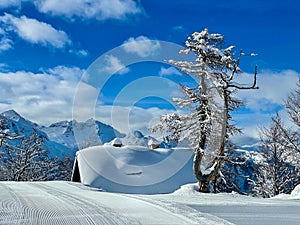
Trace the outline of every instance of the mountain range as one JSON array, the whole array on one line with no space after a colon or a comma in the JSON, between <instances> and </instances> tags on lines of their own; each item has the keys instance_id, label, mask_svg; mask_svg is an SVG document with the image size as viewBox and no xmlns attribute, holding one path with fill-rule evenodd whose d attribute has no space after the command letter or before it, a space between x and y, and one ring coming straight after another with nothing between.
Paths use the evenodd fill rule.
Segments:
<instances>
[{"instance_id":1,"label":"mountain range","mask_svg":"<svg viewBox=\"0 0 300 225\"><path fill-rule=\"evenodd\" d=\"M135 131L132 133L126 135L119 132L111 126L96 120L90 119L84 122L79 122L75 120L66 121L67 120L54 123L48 126L41 126L21 116L20 114L13 110L9 110L0 114L0 120L3 120L8 126L9 133L13 133L19 135L24 136L25 138L35 133L43 140L43 148L50 150L50 155L55 156L62 157L66 155L74 156L76 151L86 147L100 145L110 142L116 138L120 138L123 144L147 146L149 140L151 139L157 141L156 139L150 136L145 136L139 131Z\"/></svg>"},{"instance_id":2,"label":"mountain range","mask_svg":"<svg viewBox=\"0 0 300 225\"><path fill-rule=\"evenodd\" d=\"M38 134L43 141L43 148L50 151L50 156L56 156L62 158L68 155L71 159L75 159L75 153L79 150L86 147L101 145L110 142L116 138L119 138L123 145L148 146L149 143L160 143L160 147L166 147L166 143L157 141L156 139L150 136L145 136L139 131L135 131L129 134L122 134L111 126L100 122L94 119L90 119L84 122L79 122L74 120L57 122L47 126L41 126L26 119L13 110L9 110L0 114L0 120L7 125L5 132L13 133L21 136L28 137L33 134ZM238 162L237 164L229 165L223 165L228 174L236 174L236 171L239 171L240 176L230 176L239 187L242 193L249 193L251 186L250 180L255 179L253 176L254 168L259 164L263 162L262 156L258 151L258 144L238 147L231 153L232 160ZM15 143L15 140L10 141Z\"/></svg>"}]
</instances>

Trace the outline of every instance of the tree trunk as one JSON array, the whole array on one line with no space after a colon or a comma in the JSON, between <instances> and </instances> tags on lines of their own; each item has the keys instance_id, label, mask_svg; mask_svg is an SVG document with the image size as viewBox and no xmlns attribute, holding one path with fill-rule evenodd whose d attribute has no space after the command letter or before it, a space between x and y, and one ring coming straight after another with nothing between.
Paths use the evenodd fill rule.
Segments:
<instances>
[{"instance_id":1,"label":"tree trunk","mask_svg":"<svg viewBox=\"0 0 300 225\"><path fill-rule=\"evenodd\" d=\"M199 185L199 192L208 193L210 193L210 187L209 189L210 180L211 182L214 178L215 171L213 171L209 174L202 174L200 167L202 158L203 157L203 153L199 151L198 150L195 154L193 167L194 173L195 176L198 181Z\"/></svg>"},{"instance_id":2,"label":"tree trunk","mask_svg":"<svg viewBox=\"0 0 300 225\"><path fill-rule=\"evenodd\" d=\"M206 193L210 193L209 186L209 180L204 180L206 181L199 181L199 192Z\"/></svg>"},{"instance_id":3,"label":"tree trunk","mask_svg":"<svg viewBox=\"0 0 300 225\"><path fill-rule=\"evenodd\" d=\"M193 168L195 177L198 181L199 185L199 192L207 193L211 192L210 191L209 185L211 181L215 182L222 165L224 161L224 155L225 141L225 137L222 142L220 147L218 156L215 159L213 163L214 164L216 163L213 170L208 174L203 174L201 171L200 167L203 154L200 150L196 151L194 158ZM214 192L216 192L216 183L214 183Z\"/></svg>"},{"instance_id":4,"label":"tree trunk","mask_svg":"<svg viewBox=\"0 0 300 225\"><path fill-rule=\"evenodd\" d=\"M197 180L198 180L199 186L199 192L209 193L209 181L201 172L200 167L203 154L200 150L196 150L198 151L195 153L193 166L194 174Z\"/></svg>"}]
</instances>

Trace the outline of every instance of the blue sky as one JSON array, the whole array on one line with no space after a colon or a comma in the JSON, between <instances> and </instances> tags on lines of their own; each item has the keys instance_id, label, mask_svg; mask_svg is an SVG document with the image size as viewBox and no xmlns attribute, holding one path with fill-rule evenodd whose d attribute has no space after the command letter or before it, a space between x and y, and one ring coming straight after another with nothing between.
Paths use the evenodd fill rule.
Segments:
<instances>
[{"instance_id":1,"label":"blue sky","mask_svg":"<svg viewBox=\"0 0 300 225\"><path fill-rule=\"evenodd\" d=\"M250 0L207 1L191 0L170 1L166 0L142 0L138 1L128 0L0 0L0 112L13 108L29 119L44 124L72 118L73 101L82 75L97 58L125 43L130 43L128 52L145 55L158 51L160 40L182 45L190 33L207 28L212 32L224 34L227 45L235 45L238 50L242 48L246 53L257 53L257 57L245 57L241 65L247 81L247 74L251 74L256 63L259 68L258 84L261 90L250 92L244 92L238 95L248 103L247 108L235 114L236 122L244 128L246 135L253 136L257 134L257 126L267 124L270 116L277 110L282 110L281 104L290 90L294 88L300 71L299 55L300 51L299 37L300 33L300 2L296 0ZM99 94L91 90L87 91L87 96L82 97L82 101L88 101L89 95L96 96L97 100L93 107L97 119L113 125L123 133L137 128L147 132L146 128L162 114L175 108L170 98L179 94L175 83L191 81L168 65L153 62L132 65L124 68L109 79ZM110 69L123 67L125 56L108 55L105 59L109 63ZM162 85L156 85L148 80L149 76L158 77ZM122 117L130 113L130 125ZM169 53L170 58L177 58L177 51ZM147 46L138 46L140 40L146 41ZM141 78L147 83L139 83ZM141 99L134 99L137 94ZM83 118L90 116L89 112ZM84 110L79 114L86 114ZM115 118L112 122L112 113Z\"/></svg>"}]
</instances>

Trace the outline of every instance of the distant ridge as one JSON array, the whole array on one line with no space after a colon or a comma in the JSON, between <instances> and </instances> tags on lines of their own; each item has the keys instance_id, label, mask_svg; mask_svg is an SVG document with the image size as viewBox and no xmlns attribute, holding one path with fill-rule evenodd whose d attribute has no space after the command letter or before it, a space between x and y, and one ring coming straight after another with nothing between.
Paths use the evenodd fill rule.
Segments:
<instances>
[{"instance_id":1,"label":"distant ridge","mask_svg":"<svg viewBox=\"0 0 300 225\"><path fill-rule=\"evenodd\" d=\"M54 123L48 126L41 126L31 121L26 119L17 112L15 110L11 109L0 114L0 118L5 120L9 127L9 132L24 135L24 137L28 137L34 133L36 133L40 135L44 141L44 147L50 150L53 155L61 156L66 154L70 155L74 155L77 150L82 148L91 146L100 145L111 141L117 137L122 138L126 136L109 125L105 124L93 119L90 119L84 122L78 122L74 120L67 121L67 120Z\"/></svg>"}]
</instances>

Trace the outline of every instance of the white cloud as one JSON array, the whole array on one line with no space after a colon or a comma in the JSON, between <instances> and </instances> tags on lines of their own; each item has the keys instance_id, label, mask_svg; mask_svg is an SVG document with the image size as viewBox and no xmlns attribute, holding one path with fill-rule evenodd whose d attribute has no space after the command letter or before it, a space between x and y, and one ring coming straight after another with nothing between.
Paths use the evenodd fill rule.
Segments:
<instances>
[{"instance_id":1,"label":"white cloud","mask_svg":"<svg viewBox=\"0 0 300 225\"><path fill-rule=\"evenodd\" d=\"M91 118L94 118L94 113L95 107L99 93L99 90L93 86L84 82L80 82L78 86L76 87L76 91L72 107L73 118L74 120L83 122Z\"/></svg>"},{"instance_id":2,"label":"white cloud","mask_svg":"<svg viewBox=\"0 0 300 225\"><path fill-rule=\"evenodd\" d=\"M112 55L106 55L105 58L106 67L102 69L111 74L117 73L121 75L125 74L129 72L129 68L127 67L123 64L121 62L118 58Z\"/></svg>"},{"instance_id":3,"label":"white cloud","mask_svg":"<svg viewBox=\"0 0 300 225\"><path fill-rule=\"evenodd\" d=\"M300 74L295 71L289 70L285 70L280 72L267 71L263 71L257 75L257 84L260 88L257 90L242 90L238 92L238 96L247 102L247 107L255 111L266 111L271 110L277 105L282 105L290 91L296 87L298 76L299 78ZM244 74L239 77L239 83L246 83L251 84L253 76L252 74Z\"/></svg>"},{"instance_id":4,"label":"white cloud","mask_svg":"<svg viewBox=\"0 0 300 225\"><path fill-rule=\"evenodd\" d=\"M158 122L160 118L160 116L169 113L173 111L165 109L160 109L155 107L146 109L134 106L135 107L119 106L113 106L101 105L96 108L96 114L95 118L107 124L111 125L119 131L126 134L133 131L137 130L142 131L145 135L149 135L151 133L148 129Z\"/></svg>"},{"instance_id":5,"label":"white cloud","mask_svg":"<svg viewBox=\"0 0 300 225\"><path fill-rule=\"evenodd\" d=\"M63 16L68 18L72 18L77 17L83 19L95 19L99 20L114 19L123 19L130 15L141 13L141 9L134 0L88 0L90 1L82 0L35 0L34 2L39 11L45 13L51 14L57 16Z\"/></svg>"},{"instance_id":6,"label":"white cloud","mask_svg":"<svg viewBox=\"0 0 300 225\"><path fill-rule=\"evenodd\" d=\"M153 40L150 39L144 36L140 36L135 38L131 37L126 41L124 43L122 47L126 52L136 54L141 57L147 57L152 55L155 54L156 51L160 49L160 45L159 41Z\"/></svg>"},{"instance_id":7,"label":"white cloud","mask_svg":"<svg viewBox=\"0 0 300 225\"><path fill-rule=\"evenodd\" d=\"M70 82L78 82L81 78L84 72L83 70L78 67L68 67L60 65L50 69L46 70L46 73L56 76L62 80Z\"/></svg>"},{"instance_id":8,"label":"white cloud","mask_svg":"<svg viewBox=\"0 0 300 225\"><path fill-rule=\"evenodd\" d=\"M79 50L70 49L69 52L69 53L74 54L80 57L86 57L90 54L89 53L88 51L83 49Z\"/></svg>"},{"instance_id":9,"label":"white cloud","mask_svg":"<svg viewBox=\"0 0 300 225\"><path fill-rule=\"evenodd\" d=\"M3 63L0 63L0 70L2 70L2 71L6 69L7 69L8 65L7 67L7 64Z\"/></svg>"},{"instance_id":10,"label":"white cloud","mask_svg":"<svg viewBox=\"0 0 300 225\"><path fill-rule=\"evenodd\" d=\"M1 27L0 30L0 53L8 50L12 48L13 48L13 41L6 36L6 34L5 29L4 31Z\"/></svg>"},{"instance_id":11,"label":"white cloud","mask_svg":"<svg viewBox=\"0 0 300 225\"><path fill-rule=\"evenodd\" d=\"M46 124L60 120L72 118L72 108L73 100L78 82L83 70L77 67L71 67L59 66L40 73L35 73L23 71L11 72L0 72L0 86L4 88L0 88L0 103L1 101L0 110L2 112L12 108L19 112L26 117L34 121L44 124Z\"/></svg>"},{"instance_id":12,"label":"white cloud","mask_svg":"<svg viewBox=\"0 0 300 225\"><path fill-rule=\"evenodd\" d=\"M21 0L1 0L0 3L0 8L16 7L16 6L20 7L21 3Z\"/></svg>"},{"instance_id":13,"label":"white cloud","mask_svg":"<svg viewBox=\"0 0 300 225\"><path fill-rule=\"evenodd\" d=\"M170 67L166 68L165 67L161 67L160 72L159 70L159 75L161 76L176 75L182 75L182 74L179 70L174 67Z\"/></svg>"},{"instance_id":14,"label":"white cloud","mask_svg":"<svg viewBox=\"0 0 300 225\"><path fill-rule=\"evenodd\" d=\"M40 44L44 46L50 46L56 48L62 48L71 43L71 42L68 36L64 31L56 29L49 24L39 21L35 19L27 18L26 16L22 16L19 18L14 16L10 14L6 14L0 17L0 21L6 26L6 32L13 32L17 34L21 38L31 43L36 44Z\"/></svg>"},{"instance_id":15,"label":"white cloud","mask_svg":"<svg viewBox=\"0 0 300 225\"><path fill-rule=\"evenodd\" d=\"M8 50L13 48L13 41L10 39L6 37L2 37L0 40L0 53Z\"/></svg>"},{"instance_id":16,"label":"white cloud","mask_svg":"<svg viewBox=\"0 0 300 225\"><path fill-rule=\"evenodd\" d=\"M237 123L243 130L245 136L258 138L258 127L268 126L270 122L270 118L275 115L275 112L279 110L283 118L286 123L290 123L287 115L284 109L283 105L286 98L292 89L296 88L297 81L300 74L295 71L289 70L285 70L280 72L267 71L263 71L258 74L257 80L258 90L240 90L237 94L238 97L246 102L246 111L242 112L238 112L234 114L234 119ZM251 84L253 78L253 74L242 74L239 78L239 83L247 84Z\"/></svg>"}]
</instances>

